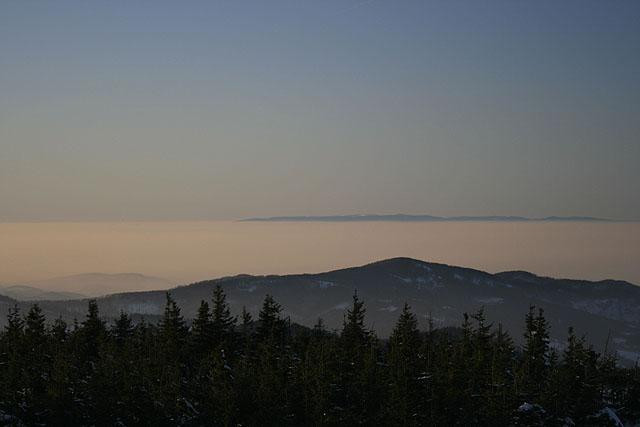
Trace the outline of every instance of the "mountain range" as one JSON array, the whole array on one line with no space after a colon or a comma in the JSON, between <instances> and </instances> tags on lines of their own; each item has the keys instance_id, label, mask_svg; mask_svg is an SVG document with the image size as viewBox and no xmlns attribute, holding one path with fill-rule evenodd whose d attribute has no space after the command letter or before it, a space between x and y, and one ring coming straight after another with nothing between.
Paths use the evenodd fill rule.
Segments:
<instances>
[{"instance_id":1,"label":"mountain range","mask_svg":"<svg viewBox=\"0 0 640 427\"><path fill-rule=\"evenodd\" d=\"M360 215L344 215L322 216L288 216L260 217L250 218L239 220L245 222L360 222L373 221L396 222L427 222L454 221L469 222L473 221L506 222L540 221L547 222L614 222L614 220L594 217L580 216L551 216L539 218L531 218L519 216L454 216L448 217L428 215L392 214L387 215L369 214L364 214Z\"/></svg>"},{"instance_id":2,"label":"mountain range","mask_svg":"<svg viewBox=\"0 0 640 427\"><path fill-rule=\"evenodd\" d=\"M295 323L311 326L321 317L328 329L339 329L355 291L366 302L366 325L383 338L388 337L405 301L420 318L420 326L426 330L430 321L435 327L460 326L464 312L472 313L483 307L488 319L509 331L517 342L521 338L525 315L531 305L543 308L551 329L552 345L562 348L566 338L568 327L572 326L600 351L617 351L621 361L633 364L640 356L640 287L627 282L613 280L591 281L547 278L523 271L512 271L493 274L473 269L426 262L408 258L394 258L362 266L316 274L276 275L261 276L243 275L204 281L172 288L170 292L188 319L193 317L201 300L210 300L215 286L220 284L227 295L232 311L238 315L244 306L255 315L259 310L264 296L269 293L283 306L285 316ZM153 322L164 312L165 290L111 294L97 299L102 315L107 319L113 319L121 310ZM66 301L39 301L49 319L60 316L70 322L76 318L81 321L86 311L87 299ZM0 322L4 322L9 307L17 303L26 311L30 303L0 296Z\"/></svg>"},{"instance_id":3,"label":"mountain range","mask_svg":"<svg viewBox=\"0 0 640 427\"><path fill-rule=\"evenodd\" d=\"M12 285L0 286L0 295L9 296L18 300L63 300L102 296L115 293L131 291L141 291L167 289L176 285L166 279L134 273L119 273L115 274L97 273L87 273L27 282Z\"/></svg>"},{"instance_id":4,"label":"mountain range","mask_svg":"<svg viewBox=\"0 0 640 427\"><path fill-rule=\"evenodd\" d=\"M22 285L14 285L12 286L0 287L0 294L20 301L56 300L61 300L82 299L88 296L79 293L67 292L49 291L30 286Z\"/></svg>"}]
</instances>

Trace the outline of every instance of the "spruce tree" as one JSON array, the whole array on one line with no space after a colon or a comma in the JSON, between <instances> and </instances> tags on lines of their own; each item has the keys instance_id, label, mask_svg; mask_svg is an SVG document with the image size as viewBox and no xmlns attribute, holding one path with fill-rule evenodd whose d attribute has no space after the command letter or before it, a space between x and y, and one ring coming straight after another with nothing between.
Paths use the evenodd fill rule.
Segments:
<instances>
[{"instance_id":1,"label":"spruce tree","mask_svg":"<svg viewBox=\"0 0 640 427\"><path fill-rule=\"evenodd\" d=\"M0 373L2 374L0 378L0 402L4 402L6 410L11 414L15 416L23 416L23 411L25 406L25 402L21 392L24 387L24 375L25 361L22 355L24 346L24 322L20 313L20 309L16 303L13 308L10 308L7 317L7 323L0 341Z\"/></svg>"},{"instance_id":2,"label":"spruce tree","mask_svg":"<svg viewBox=\"0 0 640 427\"><path fill-rule=\"evenodd\" d=\"M68 324L59 316L54 322L50 329L51 351L52 357L50 378L47 384L47 391L48 403L50 414L49 420L51 425L62 425L70 419L68 413L71 409L73 400L70 386L72 379L72 359L70 353Z\"/></svg>"},{"instance_id":3,"label":"spruce tree","mask_svg":"<svg viewBox=\"0 0 640 427\"><path fill-rule=\"evenodd\" d=\"M75 368L72 372L73 377L71 381L78 384L74 391L73 398L78 402L77 409L73 411L73 423L81 424L103 420L108 416L106 408L115 397L110 390L110 373L103 364L110 355L107 348L107 332L104 321L100 318L97 302L94 298L88 301L87 313L84 320L73 334L74 362Z\"/></svg>"},{"instance_id":4,"label":"spruce tree","mask_svg":"<svg viewBox=\"0 0 640 427\"><path fill-rule=\"evenodd\" d=\"M39 305L37 303L32 305L27 315L24 323L25 327L25 342L28 351L36 351L43 350L46 344L45 318Z\"/></svg>"},{"instance_id":5,"label":"spruce tree","mask_svg":"<svg viewBox=\"0 0 640 427\"><path fill-rule=\"evenodd\" d=\"M498 324L498 327L491 348L490 376L489 385L491 392L487 404L486 412L491 419L497 420L497 424L507 424L511 409L514 403L513 394L515 365L514 361L515 353L515 347L512 339L506 331L504 331L502 324Z\"/></svg>"},{"instance_id":6,"label":"spruce tree","mask_svg":"<svg viewBox=\"0 0 640 427\"><path fill-rule=\"evenodd\" d=\"M247 311L246 306L243 306L242 309L241 317L242 323L243 326L247 326L252 322L252 318L251 314Z\"/></svg>"},{"instance_id":7,"label":"spruce tree","mask_svg":"<svg viewBox=\"0 0 640 427\"><path fill-rule=\"evenodd\" d=\"M46 405L46 383L50 368L51 357L49 353L48 344L45 327L45 318L38 304L33 304L25 319L23 356L25 360L24 380L26 385L25 390L25 407L27 414L25 420L31 423L37 423L43 421L41 417Z\"/></svg>"},{"instance_id":8,"label":"spruce tree","mask_svg":"<svg viewBox=\"0 0 640 427\"><path fill-rule=\"evenodd\" d=\"M284 337L285 328L285 324L281 316L282 308L280 304L275 301L271 295L267 294L263 302L263 304L258 316L258 324L256 334L258 342L263 343L270 341L274 344L278 345L281 344Z\"/></svg>"},{"instance_id":9,"label":"spruce tree","mask_svg":"<svg viewBox=\"0 0 640 427\"><path fill-rule=\"evenodd\" d=\"M370 334L365 328L364 324L365 314L364 302L359 300L356 290L353 296L352 307L348 310L345 318L343 322L343 327L341 337L344 347L356 356L360 356L369 342Z\"/></svg>"},{"instance_id":10,"label":"spruce tree","mask_svg":"<svg viewBox=\"0 0 640 427\"><path fill-rule=\"evenodd\" d=\"M50 330L51 336L55 344L61 344L67 341L68 335L68 326L66 322L60 317L59 317L54 320Z\"/></svg>"},{"instance_id":11,"label":"spruce tree","mask_svg":"<svg viewBox=\"0 0 640 427\"><path fill-rule=\"evenodd\" d=\"M105 337L106 331L105 322L100 318L98 305L95 299L88 300L88 308L85 320L80 324L78 331L80 342L79 341L81 355L86 362L90 362L94 361L98 358L100 347Z\"/></svg>"},{"instance_id":12,"label":"spruce tree","mask_svg":"<svg viewBox=\"0 0 640 427\"><path fill-rule=\"evenodd\" d=\"M186 346L188 338L188 330L180 309L168 291L167 293L164 314L159 324L159 371L159 389L156 398L162 406L164 417L173 423L177 423L182 413L186 412L185 391L183 380L186 368L185 360L186 354Z\"/></svg>"},{"instance_id":13,"label":"spruce tree","mask_svg":"<svg viewBox=\"0 0 640 427\"><path fill-rule=\"evenodd\" d=\"M472 334L472 353L471 370L469 378L470 383L468 389L469 396L468 400L471 406L467 411L475 415L473 422L483 424L490 422L489 417L492 416L487 413L488 406L487 403L492 397L491 379L492 357L492 346L494 334L491 330L492 324L488 323L484 312L484 308L480 308L476 313L471 316L475 323Z\"/></svg>"},{"instance_id":14,"label":"spruce tree","mask_svg":"<svg viewBox=\"0 0 640 427\"><path fill-rule=\"evenodd\" d=\"M241 332L243 336L249 336L251 331L252 316L251 315L247 310L245 306L242 307L241 318Z\"/></svg>"},{"instance_id":15,"label":"spruce tree","mask_svg":"<svg viewBox=\"0 0 640 427\"><path fill-rule=\"evenodd\" d=\"M378 402L374 399L374 394L379 391L376 383L377 365L377 356L376 342L373 336L364 326L365 312L364 302L358 298L357 292L354 292L352 306L346 313L340 338L341 344L341 368L342 401L347 410L343 422L348 424L366 422L376 415L380 407L375 407Z\"/></svg>"},{"instance_id":16,"label":"spruce tree","mask_svg":"<svg viewBox=\"0 0 640 427\"><path fill-rule=\"evenodd\" d=\"M418 379L420 368L419 362L420 334L417 328L417 318L410 310L409 305L405 302L403 310L389 339L389 385L390 389L389 396L389 411L388 418L391 423L398 425L417 425L421 422L415 415L418 411L418 404L419 394Z\"/></svg>"},{"instance_id":17,"label":"spruce tree","mask_svg":"<svg viewBox=\"0 0 640 427\"><path fill-rule=\"evenodd\" d=\"M213 326L211 318L211 314L208 303L202 299L196 317L193 321L191 328L191 339L193 356L200 358L207 354L212 350L213 340Z\"/></svg>"},{"instance_id":18,"label":"spruce tree","mask_svg":"<svg viewBox=\"0 0 640 427\"><path fill-rule=\"evenodd\" d=\"M223 349L207 356L209 373L209 378L208 387L204 392L203 413L208 415L203 421L204 425L210 423L215 419L217 424L225 426L236 425L237 416L237 392L235 376Z\"/></svg>"},{"instance_id":19,"label":"spruce tree","mask_svg":"<svg viewBox=\"0 0 640 427\"><path fill-rule=\"evenodd\" d=\"M561 396L561 402L563 402L562 413L566 413L578 422L585 423L588 417L594 414L598 409L599 394L596 382L598 356L588 346L584 337L578 338L571 326L568 332L567 346L564 351L560 374L563 386Z\"/></svg>"},{"instance_id":20,"label":"spruce tree","mask_svg":"<svg viewBox=\"0 0 640 427\"><path fill-rule=\"evenodd\" d=\"M548 326L543 314L543 310L539 309L536 315L535 306L531 306L527 314L525 320L524 344L522 358L522 362L520 370L519 391L521 398L525 401L539 403L541 399L542 393L546 385L545 381L548 377L549 337L549 333Z\"/></svg>"},{"instance_id":21,"label":"spruce tree","mask_svg":"<svg viewBox=\"0 0 640 427\"><path fill-rule=\"evenodd\" d=\"M256 336L258 353L255 359L255 389L253 393L255 401L256 410L248 420L249 424L263 423L275 425L275 420L283 419L288 410L287 405L287 376L289 369L289 351L285 346L286 332L285 324L281 316L282 307L270 295L266 295L258 317L259 321Z\"/></svg>"},{"instance_id":22,"label":"spruce tree","mask_svg":"<svg viewBox=\"0 0 640 427\"><path fill-rule=\"evenodd\" d=\"M245 357L249 354L252 341L252 316L247 310L245 306L243 306L241 316L241 324L239 330L240 335L242 343L241 344L241 348L235 350L242 352Z\"/></svg>"},{"instance_id":23,"label":"spruce tree","mask_svg":"<svg viewBox=\"0 0 640 427\"><path fill-rule=\"evenodd\" d=\"M302 355L302 362L297 365L296 376L296 381L298 385L297 405L294 410L300 423L305 425L318 424L331 424L336 418L331 404L333 392L337 381L336 356L335 340L333 335L326 331L323 320L319 318L301 349Z\"/></svg>"},{"instance_id":24,"label":"spruce tree","mask_svg":"<svg viewBox=\"0 0 640 427\"><path fill-rule=\"evenodd\" d=\"M177 360L179 355L183 352L186 341L188 330L180 309L168 291L166 294L166 301L164 315L159 324L159 330L167 356L176 356Z\"/></svg>"},{"instance_id":25,"label":"spruce tree","mask_svg":"<svg viewBox=\"0 0 640 427\"><path fill-rule=\"evenodd\" d=\"M132 337L134 332L134 328L133 323L130 316L125 312L121 311L119 316L115 323L113 330L113 334L115 339L118 344L122 346L126 341Z\"/></svg>"},{"instance_id":26,"label":"spruce tree","mask_svg":"<svg viewBox=\"0 0 640 427\"><path fill-rule=\"evenodd\" d=\"M214 341L217 345L221 345L229 350L229 346L233 345L233 338L236 319L231 314L229 306L226 300L226 296L219 283L214 290L213 300L212 321L212 332Z\"/></svg>"}]
</instances>

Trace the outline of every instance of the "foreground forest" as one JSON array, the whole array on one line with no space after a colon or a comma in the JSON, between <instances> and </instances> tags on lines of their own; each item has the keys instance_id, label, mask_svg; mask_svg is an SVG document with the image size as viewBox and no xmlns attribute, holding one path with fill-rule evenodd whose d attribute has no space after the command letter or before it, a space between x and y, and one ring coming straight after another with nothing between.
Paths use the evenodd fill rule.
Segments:
<instances>
[{"instance_id":1,"label":"foreground forest","mask_svg":"<svg viewBox=\"0 0 640 427\"><path fill-rule=\"evenodd\" d=\"M197 317L189 325L169 293L164 315L159 324L135 323L125 312L111 325L101 320L95 300L89 302L85 320L68 325L60 319L48 325L38 305L33 305L27 314L12 309L0 338L0 425L299 425L513 425L602 426L640 423L640 368L618 367L614 354L599 354L569 328L566 346L560 351L550 347L549 328L542 310L533 307L523 316L524 346L518 348L500 326L488 324L482 310L463 318L460 328L418 330L416 317L406 304L389 339L380 341L366 326L364 304L355 294L340 331L327 331L320 320L312 330L291 323L282 317L280 305L268 295L256 320L245 311L237 318L232 316L221 287L216 288L211 302L202 301Z\"/></svg>"}]
</instances>

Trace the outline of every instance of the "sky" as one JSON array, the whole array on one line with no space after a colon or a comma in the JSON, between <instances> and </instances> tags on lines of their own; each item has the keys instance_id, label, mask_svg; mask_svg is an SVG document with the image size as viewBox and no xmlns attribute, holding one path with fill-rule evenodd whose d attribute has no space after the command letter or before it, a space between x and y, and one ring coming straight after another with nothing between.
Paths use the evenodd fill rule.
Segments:
<instances>
[{"instance_id":1,"label":"sky","mask_svg":"<svg viewBox=\"0 0 640 427\"><path fill-rule=\"evenodd\" d=\"M47 221L231 219L256 216L374 213L421 213L437 215L581 215L640 220L640 1L565 1L284 1L92 2L80 1L28 2L17 0L0 3L0 221Z\"/></svg>"}]
</instances>

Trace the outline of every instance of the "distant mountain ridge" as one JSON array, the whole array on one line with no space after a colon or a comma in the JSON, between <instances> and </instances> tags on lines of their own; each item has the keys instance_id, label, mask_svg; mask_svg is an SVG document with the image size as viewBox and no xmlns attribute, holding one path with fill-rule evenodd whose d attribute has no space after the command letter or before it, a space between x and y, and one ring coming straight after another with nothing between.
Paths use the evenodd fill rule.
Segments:
<instances>
[{"instance_id":1,"label":"distant mountain ridge","mask_svg":"<svg viewBox=\"0 0 640 427\"><path fill-rule=\"evenodd\" d=\"M457 221L464 222L480 221L497 222L533 222L537 221L550 222L576 221L577 222L618 222L614 220L602 218L582 216L551 216L540 218L531 218L519 216L453 216L449 217L426 215L392 214L387 215L367 214L361 215L344 215L322 216L290 216L258 217L241 219L240 222L353 222L376 221L403 222L437 222L441 221L446 222L453 222Z\"/></svg>"},{"instance_id":2,"label":"distant mountain ridge","mask_svg":"<svg viewBox=\"0 0 640 427\"><path fill-rule=\"evenodd\" d=\"M84 273L70 276L58 277L18 284L32 289L36 288L45 292L51 291L59 293L73 293L82 295L88 297L96 297L115 293L131 291L142 291L164 289L175 286L175 284L166 279L144 275L137 273L117 273L113 274L103 273Z\"/></svg>"},{"instance_id":3,"label":"distant mountain ridge","mask_svg":"<svg viewBox=\"0 0 640 427\"><path fill-rule=\"evenodd\" d=\"M0 287L0 294L20 301L52 300L66 300L87 298L87 295L71 292L64 292L50 291L23 285L16 285L12 286Z\"/></svg>"},{"instance_id":4,"label":"distant mountain ridge","mask_svg":"<svg viewBox=\"0 0 640 427\"><path fill-rule=\"evenodd\" d=\"M253 315L258 312L266 294L271 294L283 306L284 314L294 322L311 327L321 317L329 329L339 329L354 291L366 302L366 324L381 337L388 337L405 301L419 317L420 327L426 330L430 319L436 327L459 326L464 312L473 313L483 306L489 320L503 325L517 341L521 340L525 314L531 304L544 309L551 328L552 346L563 347L568 327L573 326L578 334L586 334L589 341L601 352L606 345L609 351L616 350L622 359L630 364L640 357L640 287L623 281L607 280L597 282L549 278L522 271L514 271L492 274L473 269L426 262L408 258L394 258L365 265L316 274L275 275L261 276L242 275L198 282L169 290L188 320L194 317L201 300L211 300L213 290L218 283L224 289L233 313L239 315L244 305ZM99 298L98 303L103 317L113 320L122 310L152 322L157 321L164 311L165 290L114 294ZM50 320L60 316L70 322L75 318L82 320L86 314L87 300L41 301L41 306ZM3 296L0 300L0 322L5 322L7 309L17 302ZM28 310L29 303L19 303L23 310Z\"/></svg>"}]
</instances>

